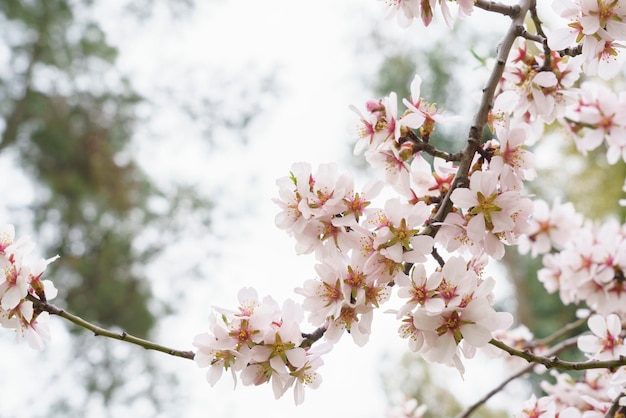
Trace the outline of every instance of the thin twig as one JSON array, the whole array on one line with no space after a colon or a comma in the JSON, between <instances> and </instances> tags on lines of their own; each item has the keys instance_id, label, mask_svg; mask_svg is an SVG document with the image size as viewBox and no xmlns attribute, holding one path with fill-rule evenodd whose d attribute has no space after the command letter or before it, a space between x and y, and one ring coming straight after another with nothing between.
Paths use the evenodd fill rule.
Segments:
<instances>
[{"instance_id":1,"label":"thin twig","mask_svg":"<svg viewBox=\"0 0 626 418\"><path fill-rule=\"evenodd\" d=\"M512 381L532 371L537 365L533 363L530 363L517 372L501 382L501 383L486 394L481 398L471 405L464 411L455 418L469 418L480 406L484 404L492 397L498 393L507 385ZM554 347L548 352L548 356L552 356L556 355L562 351L575 345L577 341L577 337L565 341Z\"/></svg>"},{"instance_id":2,"label":"thin twig","mask_svg":"<svg viewBox=\"0 0 626 418\"><path fill-rule=\"evenodd\" d=\"M431 254L436 261L437 261L441 268L442 267L445 265L445 262L435 247L433 247Z\"/></svg>"},{"instance_id":3,"label":"thin twig","mask_svg":"<svg viewBox=\"0 0 626 418\"><path fill-rule=\"evenodd\" d=\"M304 339L300 345L301 348L307 348L320 339L321 339L324 334L326 330L325 326L321 326L311 333L302 333L302 336Z\"/></svg>"},{"instance_id":4,"label":"thin twig","mask_svg":"<svg viewBox=\"0 0 626 418\"><path fill-rule=\"evenodd\" d=\"M514 356L522 358L531 363L541 364L542 365L549 369L566 370L578 370L605 369L614 370L619 367L626 365L626 356L621 356L615 360L578 362L573 362L561 360L556 357L551 357L539 356L534 354L528 350L521 351L509 346L503 342L493 339L488 343Z\"/></svg>"},{"instance_id":5,"label":"thin twig","mask_svg":"<svg viewBox=\"0 0 626 418\"><path fill-rule=\"evenodd\" d=\"M414 131L409 131L406 135L399 138L398 143L401 144L408 142L412 144L413 149L413 153L424 152L434 157L438 157L443 159L446 161L451 161L456 162L461 160L462 154L460 153L456 153L452 154L448 152L441 150L437 148L431 144L426 142L421 138L416 135Z\"/></svg>"},{"instance_id":6,"label":"thin twig","mask_svg":"<svg viewBox=\"0 0 626 418\"><path fill-rule=\"evenodd\" d=\"M148 350L153 350L165 353L177 357L193 360L195 355L193 351L176 350L150 341L133 336L125 332L115 332L95 325L81 318L51 304L40 300L29 294L28 299L34 303L35 308L63 318L71 322L80 327L84 328L93 332L95 336L102 336L123 341L140 346Z\"/></svg>"},{"instance_id":7,"label":"thin twig","mask_svg":"<svg viewBox=\"0 0 626 418\"><path fill-rule=\"evenodd\" d=\"M459 415L456 416L456 418L467 418L471 416L477 409L488 401L492 397L501 391L507 384L516 379L526 374L532 370L536 365L534 364L529 364L516 373L509 377L503 381L497 386L471 405Z\"/></svg>"},{"instance_id":8,"label":"thin twig","mask_svg":"<svg viewBox=\"0 0 626 418\"><path fill-rule=\"evenodd\" d=\"M531 18L534 24L537 35L535 41L541 43L543 47L544 55L544 62L540 71L548 71L551 69L552 63L551 49L549 48L546 35L543 30L541 21L538 15L536 8L536 0L534 0L535 4L534 3L530 9Z\"/></svg>"}]
</instances>

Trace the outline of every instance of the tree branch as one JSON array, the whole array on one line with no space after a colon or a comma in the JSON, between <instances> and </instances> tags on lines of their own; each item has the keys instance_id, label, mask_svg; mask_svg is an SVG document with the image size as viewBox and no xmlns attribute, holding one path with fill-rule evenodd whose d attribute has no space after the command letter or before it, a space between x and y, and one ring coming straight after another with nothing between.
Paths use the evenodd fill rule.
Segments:
<instances>
[{"instance_id":1,"label":"tree branch","mask_svg":"<svg viewBox=\"0 0 626 418\"><path fill-rule=\"evenodd\" d=\"M552 65L551 61L552 57L551 55L551 51L548 45L547 38L544 32L542 27L542 23L538 15L536 8L536 0L533 0L534 2L530 9L531 18L534 24L537 35L535 35L533 40L542 44L544 52L544 62L541 70L549 71Z\"/></svg>"},{"instance_id":2,"label":"tree branch","mask_svg":"<svg viewBox=\"0 0 626 418\"><path fill-rule=\"evenodd\" d=\"M516 6L508 5L500 3L494 1L480 0L476 0L474 4L477 7L486 11L498 13L509 16L513 16L517 13L516 10Z\"/></svg>"},{"instance_id":3,"label":"tree branch","mask_svg":"<svg viewBox=\"0 0 626 418\"><path fill-rule=\"evenodd\" d=\"M115 332L95 325L77 316L46 302L44 302L31 295L27 295L28 300L32 301L36 310L48 312L53 315L56 315L69 321L80 327L84 328L93 332L95 336L102 336L123 341L140 346L148 350L153 350L165 353L177 357L193 360L195 356L194 351L188 351L178 350L163 346L150 341L133 336L124 332Z\"/></svg>"},{"instance_id":4,"label":"tree branch","mask_svg":"<svg viewBox=\"0 0 626 418\"><path fill-rule=\"evenodd\" d=\"M415 154L420 152L424 152L434 157L438 157L443 159L446 161L451 161L456 162L460 161L462 157L462 153L456 153L452 154L439 149L435 147L431 144L425 141L419 137L411 130L406 135L399 138L398 143L401 144L408 142L410 142L413 148L413 153Z\"/></svg>"},{"instance_id":5,"label":"tree branch","mask_svg":"<svg viewBox=\"0 0 626 418\"><path fill-rule=\"evenodd\" d=\"M561 57L565 56L569 56L574 57L579 55L582 54L582 44L578 44L577 46L558 51L558 52Z\"/></svg>"},{"instance_id":6,"label":"tree branch","mask_svg":"<svg viewBox=\"0 0 626 418\"><path fill-rule=\"evenodd\" d=\"M626 365L626 357L621 356L616 360L577 362L572 362L561 360L556 357L549 358L542 356L538 356L532 353L528 350L521 351L509 346L503 342L493 339L488 343L514 356L522 358L531 363L540 364L549 369L566 370L579 370L602 369L614 370L619 367Z\"/></svg>"}]
</instances>

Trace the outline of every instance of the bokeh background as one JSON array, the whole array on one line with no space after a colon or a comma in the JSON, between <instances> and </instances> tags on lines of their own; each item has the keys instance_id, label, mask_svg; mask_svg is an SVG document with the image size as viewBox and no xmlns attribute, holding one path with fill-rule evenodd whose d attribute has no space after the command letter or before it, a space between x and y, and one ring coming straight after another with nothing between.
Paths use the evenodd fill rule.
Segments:
<instances>
[{"instance_id":1,"label":"bokeh background","mask_svg":"<svg viewBox=\"0 0 626 418\"><path fill-rule=\"evenodd\" d=\"M248 285L279 300L297 297L292 290L314 275L314 258L294 255L294 242L274 226L276 179L287 175L292 162L337 163L354 174L362 186L372 175L361 157L352 156L356 118L347 105L363 106L365 100L396 91L399 97L408 97L408 84L416 72L423 77L422 96L465 120L437 133L434 139L441 148L454 151L463 143L486 66L508 21L505 17L483 15L447 30L439 16L428 29L418 24L404 30L385 17L384 2L352 0L297 3L281 0L114 0L0 0L0 222L15 224L18 236L31 235L37 243L37 256L61 255L46 274L60 289L56 304L90 321L180 349L191 349L192 338L205 330L211 306L235 307L237 290ZM304 417L325 416L381 417L404 396L416 397L430 406L428 417L449 417L496 385L510 371L498 361L469 362L464 382L453 369L424 365L397 335L393 316L381 313L375 318L371 344L359 349L346 337L326 357L321 388L307 391L305 405L294 407L290 392L275 402L270 387L233 389L228 375L212 389L195 363L96 337L57 318L51 318L52 342L44 352L34 352L7 330L0 333L4 361L0 362L0 417ZM541 336L548 335L574 314L544 293L534 277L538 263L512 253L490 271L498 278L498 303ZM574 158L571 146L556 137L546 149L537 148L542 180L531 191L537 195L569 197L580 203L578 209L601 219L610 200L619 195L623 176L607 175L599 161L584 173L574 163L566 174L553 168L556 154ZM513 382L477 416L504 416L528 397L533 382ZM563 177L579 176L576 189L563 186Z\"/></svg>"}]
</instances>

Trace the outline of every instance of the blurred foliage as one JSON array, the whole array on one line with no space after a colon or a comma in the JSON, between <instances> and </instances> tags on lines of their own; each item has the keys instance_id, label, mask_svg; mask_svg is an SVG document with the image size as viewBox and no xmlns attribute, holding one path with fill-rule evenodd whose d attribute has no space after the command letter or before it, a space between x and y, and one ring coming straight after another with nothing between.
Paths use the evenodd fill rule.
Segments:
<instances>
[{"instance_id":1,"label":"blurred foliage","mask_svg":"<svg viewBox=\"0 0 626 418\"><path fill-rule=\"evenodd\" d=\"M397 49L387 53L377 72L373 90L377 98L386 96L391 92L396 92L399 100L411 98L410 85L417 73L423 80L419 94L427 101L436 105L439 110L449 114L459 110L456 103L450 98L455 96L454 92L459 90L458 80L454 76L453 70L458 62L458 58L454 51L445 48L443 40L439 40L416 51ZM450 152L462 144L465 132L452 126L444 127L438 126L431 140L439 148ZM399 115L405 110L405 106L399 102Z\"/></svg>"},{"instance_id":2,"label":"blurred foliage","mask_svg":"<svg viewBox=\"0 0 626 418\"><path fill-rule=\"evenodd\" d=\"M574 145L571 141L564 151L565 158L583 160L582 169L575 171L570 180L564 184L565 199L573 202L577 210L588 218L599 221L616 215L622 223L626 218L626 207L617 206L617 201L624 197L623 182L626 177L626 164L621 160L614 165L607 164L606 155L606 148L603 146L591 152L585 157L576 150Z\"/></svg>"},{"instance_id":3,"label":"blurred foliage","mask_svg":"<svg viewBox=\"0 0 626 418\"><path fill-rule=\"evenodd\" d=\"M450 388L442 379L437 377L433 368L422 358L416 353L408 352L399 361L393 360L393 364L382 375L385 391L389 399L393 400L400 393L407 397L416 399L420 405L426 405L428 408L424 418L446 418L453 417L464 411L464 408ZM495 410L482 406L471 415L475 418L504 418L509 416L506 412Z\"/></svg>"},{"instance_id":4,"label":"blurred foliage","mask_svg":"<svg viewBox=\"0 0 626 418\"><path fill-rule=\"evenodd\" d=\"M155 187L134 160L129 147L137 121L136 106L145 100L135 92L128 81L116 73L114 66L118 51L107 42L106 35L96 22L86 17L93 4L91 0L0 0L1 48L6 54L5 70L0 73L0 152L11 152L34 185L35 196L30 206L19 209L33 212L34 227L42 239L37 243L45 255L59 254L61 258L51 265L46 273L59 289L59 298L55 302L75 314L104 327L119 329L144 338L149 337L157 316L167 313L170 308L153 297L150 284L141 267L160 251L162 242L138 248L136 237L148 227L159 228L164 234L178 208L192 206L210 210L211 203L187 190L177 190L167 195ZM101 399L104 404L131 402L139 397L130 400L127 367L135 368L134 375L146 374L154 379L172 379L158 370L143 350L139 356L117 349L79 329L71 328L76 333L73 349L81 354L96 350L101 361L96 364L90 359L77 354L71 370L80 374L91 400ZM67 393L67 399L58 399L47 416L89 415L89 400L78 406L73 399L84 394ZM154 390L149 383L140 395L155 405L170 401L172 395L151 395ZM169 203L167 208L158 212L150 210L150 202L158 198Z\"/></svg>"},{"instance_id":5,"label":"blurred foliage","mask_svg":"<svg viewBox=\"0 0 626 418\"><path fill-rule=\"evenodd\" d=\"M155 324L148 307L151 291L134 266L140 256L133 251L133 236L146 225L152 215L145 209L148 197L157 192L126 151L135 122L134 107L141 99L123 79L116 79L111 87L101 82L102 71L110 70L117 54L95 22L76 22L74 9L81 6L67 0L43 0L24 2L2 1L0 10L8 21L5 27L7 47L11 48L11 74L2 80L2 116L5 121L0 150L12 146L17 149L21 165L36 184L37 196L33 206L36 227L53 226L56 232L47 244L46 253L60 255L61 259L52 265L50 275L56 279L68 309L81 316L106 326L116 325L139 335L147 335Z\"/></svg>"}]
</instances>

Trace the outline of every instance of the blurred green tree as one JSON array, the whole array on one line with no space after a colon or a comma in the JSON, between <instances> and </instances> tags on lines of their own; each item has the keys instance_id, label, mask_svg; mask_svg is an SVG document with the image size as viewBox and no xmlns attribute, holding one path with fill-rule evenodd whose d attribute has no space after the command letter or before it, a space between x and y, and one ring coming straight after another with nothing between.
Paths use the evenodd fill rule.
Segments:
<instances>
[{"instance_id":1,"label":"blurred green tree","mask_svg":"<svg viewBox=\"0 0 626 418\"><path fill-rule=\"evenodd\" d=\"M160 194L128 153L128 147L136 120L135 107L142 99L123 78L115 75L113 67L117 54L96 22L78 17L92 3L66 0L38 0L19 2L9 0L0 2L3 37L2 47L7 53L7 71L0 76L0 113L3 123L0 151L13 153L27 176L32 180L35 196L29 208L33 214L34 227L41 232L47 231L44 253L62 255L49 269L62 295L64 307L78 315L107 327L115 327L140 336L148 336L153 328L156 314L164 309L154 303L150 286L138 265L151 256L150 251L138 252L133 238L157 216L147 208L148 198ZM125 383L124 375L112 371L121 364L129 364L105 344L102 351L110 361L100 364L116 379L95 379L92 370L83 370L82 376L89 391L98 394L105 405L113 402L118 391ZM90 339L81 334L75 348L89 351ZM67 413L70 403L59 400L56 410L62 415ZM146 357L142 362L144 371L156 370Z\"/></svg>"},{"instance_id":2,"label":"blurred green tree","mask_svg":"<svg viewBox=\"0 0 626 418\"><path fill-rule=\"evenodd\" d=\"M107 40L106 34L89 13L97 3L91 0L0 0L0 68L0 156L12 159L31 183L33 197L26 206L13 204L13 195L4 197L3 203L11 205L12 223L32 224L39 238L40 250L45 254L58 254L62 257L51 265L48 273L63 296L56 302L73 313L102 326L149 338L158 318L172 311L169 302L155 298L144 267L165 247L164 240L175 239L178 230L195 223L208 232L212 203L188 186L177 186L167 191L160 190L136 162L130 148L139 119L138 107L146 101L114 67L119 52ZM117 411L138 402L150 401L155 412L166 402L175 402L176 392L171 390L173 377L158 368L149 354L99 340L78 330L74 334L73 348L80 356L68 355L73 367L66 370L79 374L88 393L70 392L54 400L46 416L85 415L97 408L107 411ZM231 131L242 130L261 110L255 100L249 100L250 109L238 108L237 118L216 111L204 117L202 122ZM195 97L180 110L196 115L218 106L212 100ZM133 2L131 10L148 18L154 1L148 0L143 6ZM160 0L171 6L179 4L176 10L189 10L193 3L187 0ZM137 241L147 230L159 231L151 241ZM158 390L151 382L161 380L169 391ZM266 78L263 93L273 88L271 80ZM128 369L136 377L129 382ZM11 182L11 176L3 176L4 182Z\"/></svg>"}]
</instances>

